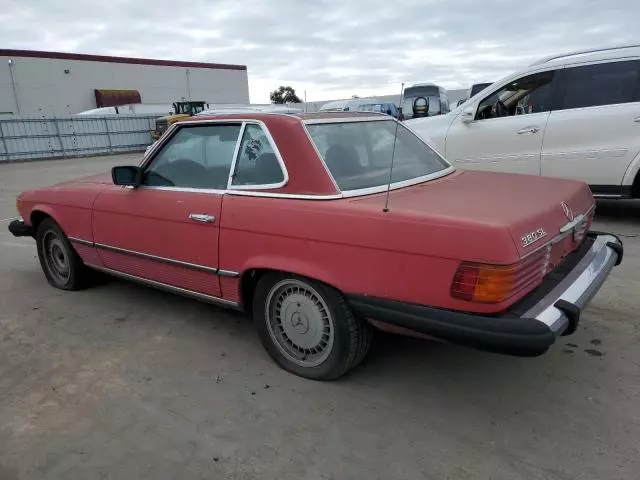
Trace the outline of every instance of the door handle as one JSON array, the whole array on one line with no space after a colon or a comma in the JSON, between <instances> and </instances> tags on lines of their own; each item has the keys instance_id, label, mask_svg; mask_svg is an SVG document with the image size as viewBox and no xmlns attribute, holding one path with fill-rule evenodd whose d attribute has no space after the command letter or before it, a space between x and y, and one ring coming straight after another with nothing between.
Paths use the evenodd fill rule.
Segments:
<instances>
[{"instance_id":1,"label":"door handle","mask_svg":"<svg viewBox=\"0 0 640 480\"><path fill-rule=\"evenodd\" d=\"M526 127L516 132L519 134L525 134L530 133L528 134L533 134L537 133L540 129L539 127L533 126L531 127Z\"/></svg>"},{"instance_id":2,"label":"door handle","mask_svg":"<svg viewBox=\"0 0 640 480\"><path fill-rule=\"evenodd\" d=\"M195 221L205 223L214 223L215 219L215 217L210 215L204 214L200 214L192 213L190 214L189 215L189 219Z\"/></svg>"}]
</instances>

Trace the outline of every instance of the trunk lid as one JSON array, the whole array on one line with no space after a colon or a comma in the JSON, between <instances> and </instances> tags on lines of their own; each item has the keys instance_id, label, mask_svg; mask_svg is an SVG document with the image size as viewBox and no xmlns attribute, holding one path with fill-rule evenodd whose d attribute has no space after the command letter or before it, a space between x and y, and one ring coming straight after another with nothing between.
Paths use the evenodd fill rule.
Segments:
<instances>
[{"instance_id":1,"label":"trunk lid","mask_svg":"<svg viewBox=\"0 0 640 480\"><path fill-rule=\"evenodd\" d=\"M586 183L571 180L514 174L474 171L467 170L456 172L440 179L397 190L390 191L389 210L401 210L444 220L487 224L508 229L521 258L558 238L563 228L581 215L585 215L585 222L576 223L576 229L588 230L595 201ZM564 239L552 245L550 270L581 243L579 232L573 235L573 229L569 228ZM384 195L354 198L358 202L384 203Z\"/></svg>"}]
</instances>

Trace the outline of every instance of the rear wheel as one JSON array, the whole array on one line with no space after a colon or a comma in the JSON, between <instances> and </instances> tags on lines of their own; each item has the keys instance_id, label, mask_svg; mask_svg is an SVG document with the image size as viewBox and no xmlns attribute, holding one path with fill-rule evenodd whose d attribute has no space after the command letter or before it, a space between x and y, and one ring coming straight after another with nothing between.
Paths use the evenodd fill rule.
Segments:
<instances>
[{"instance_id":1,"label":"rear wheel","mask_svg":"<svg viewBox=\"0 0 640 480\"><path fill-rule=\"evenodd\" d=\"M39 224L36 235L37 250L40 263L43 271L49 283L56 288L67 290L77 290L87 287L87 269L67 238L55 221L48 217Z\"/></svg>"},{"instance_id":2,"label":"rear wheel","mask_svg":"<svg viewBox=\"0 0 640 480\"><path fill-rule=\"evenodd\" d=\"M287 274L269 273L259 280L254 298L254 317L261 340L271 357L284 369L300 376L317 380L325 380L336 379L358 364L365 356L371 342L371 327L368 322L354 316L340 292L323 284L301 277Z\"/></svg>"}]
</instances>

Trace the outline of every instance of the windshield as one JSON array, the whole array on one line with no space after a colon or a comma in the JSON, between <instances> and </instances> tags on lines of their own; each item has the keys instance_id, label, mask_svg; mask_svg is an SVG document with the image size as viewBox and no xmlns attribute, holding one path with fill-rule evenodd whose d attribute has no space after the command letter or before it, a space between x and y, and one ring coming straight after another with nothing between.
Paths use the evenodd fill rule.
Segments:
<instances>
[{"instance_id":1,"label":"windshield","mask_svg":"<svg viewBox=\"0 0 640 480\"><path fill-rule=\"evenodd\" d=\"M388 184L395 131L398 124L395 150L392 183L423 177L447 169L450 165L408 129L392 120L337 123L307 124L307 128L312 139L340 189L344 191L380 186Z\"/></svg>"}]
</instances>

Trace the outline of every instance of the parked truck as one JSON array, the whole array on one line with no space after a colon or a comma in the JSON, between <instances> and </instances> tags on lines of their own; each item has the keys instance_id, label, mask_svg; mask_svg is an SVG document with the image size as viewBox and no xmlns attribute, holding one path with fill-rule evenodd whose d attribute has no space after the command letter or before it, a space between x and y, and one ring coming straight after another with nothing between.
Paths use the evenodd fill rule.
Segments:
<instances>
[{"instance_id":1,"label":"parked truck","mask_svg":"<svg viewBox=\"0 0 640 480\"><path fill-rule=\"evenodd\" d=\"M203 101L179 101L172 104L174 113L156 119L155 130L150 133L154 141L159 139L171 124L190 117L203 111L210 106L208 103Z\"/></svg>"}]
</instances>

